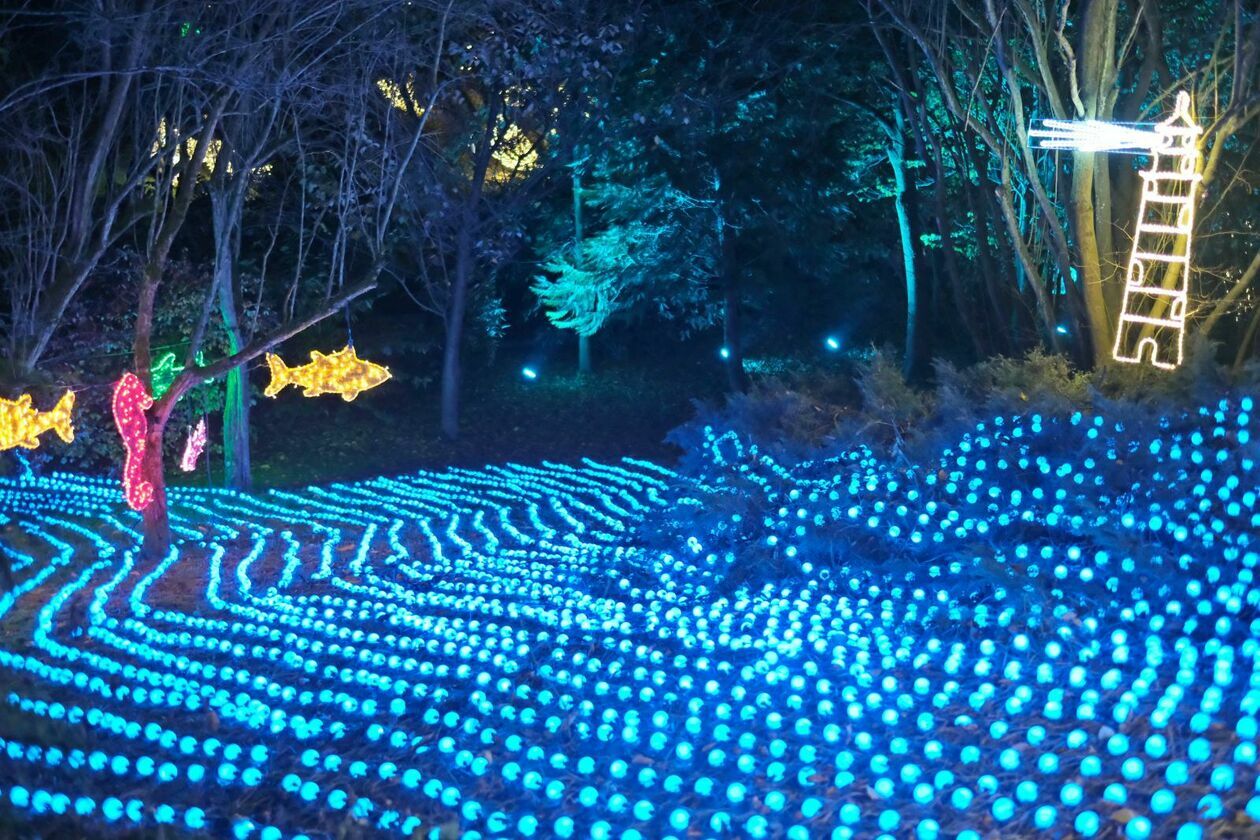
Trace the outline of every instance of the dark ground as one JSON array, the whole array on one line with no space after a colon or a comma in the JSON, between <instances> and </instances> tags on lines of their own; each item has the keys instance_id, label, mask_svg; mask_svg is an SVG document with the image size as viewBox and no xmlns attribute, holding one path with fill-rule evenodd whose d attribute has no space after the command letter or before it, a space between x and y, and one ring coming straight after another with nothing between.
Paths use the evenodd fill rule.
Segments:
<instances>
[{"instance_id":1,"label":"dark ground","mask_svg":"<svg viewBox=\"0 0 1260 840\"><path fill-rule=\"evenodd\" d=\"M304 398L291 388L274 399L260 398L254 406L254 476L257 486L297 485L404 473L417 469L513 462L613 460L626 456L670 460L677 453L663 440L667 432L692 416L692 399L718 399L724 385L718 365L703 360L672 362L663 359L648 367L640 361L579 376L568 364L565 371L543 370L535 381L523 378L520 365L507 361L470 376L464 390L461 438L451 443L440 434L437 382L420 384L398 377L348 403L336 397Z\"/></svg>"}]
</instances>

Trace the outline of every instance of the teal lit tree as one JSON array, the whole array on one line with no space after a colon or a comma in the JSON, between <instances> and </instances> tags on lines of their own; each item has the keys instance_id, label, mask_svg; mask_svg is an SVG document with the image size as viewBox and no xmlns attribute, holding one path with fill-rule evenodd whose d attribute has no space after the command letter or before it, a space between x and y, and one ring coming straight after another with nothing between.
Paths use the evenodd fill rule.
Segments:
<instances>
[{"instance_id":1,"label":"teal lit tree","mask_svg":"<svg viewBox=\"0 0 1260 840\"><path fill-rule=\"evenodd\" d=\"M596 335L615 316L628 318L651 315L679 323L685 332L707 324L711 319L704 282L712 269L708 259L711 250L702 247L707 230L701 217L707 206L674 188L663 174L644 174L642 152L629 140L602 160L594 162L587 187L575 172L575 222L571 237L552 237L543 259L544 274L538 277L532 287L552 324L586 338Z\"/></svg>"}]
</instances>

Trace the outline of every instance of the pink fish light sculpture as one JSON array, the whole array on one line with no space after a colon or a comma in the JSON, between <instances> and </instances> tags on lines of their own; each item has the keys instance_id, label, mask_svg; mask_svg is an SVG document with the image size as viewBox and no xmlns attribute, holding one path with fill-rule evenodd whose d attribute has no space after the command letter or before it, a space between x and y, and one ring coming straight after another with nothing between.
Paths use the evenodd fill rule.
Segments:
<instances>
[{"instance_id":1,"label":"pink fish light sculpture","mask_svg":"<svg viewBox=\"0 0 1260 840\"><path fill-rule=\"evenodd\" d=\"M190 429L179 464L180 469L185 472L191 472L196 469L197 463L206 446L207 440L207 428L206 419L203 415L194 426Z\"/></svg>"}]
</instances>

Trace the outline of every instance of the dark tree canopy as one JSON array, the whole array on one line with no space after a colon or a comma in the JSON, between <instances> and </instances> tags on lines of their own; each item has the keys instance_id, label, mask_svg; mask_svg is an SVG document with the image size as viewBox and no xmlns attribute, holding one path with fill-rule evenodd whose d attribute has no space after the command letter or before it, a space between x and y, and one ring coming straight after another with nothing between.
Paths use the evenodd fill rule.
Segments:
<instances>
[{"instance_id":1,"label":"dark tree canopy","mask_svg":"<svg viewBox=\"0 0 1260 840\"><path fill-rule=\"evenodd\" d=\"M1244 0L1108 0L1096 2L859 0L830 4L792 0L640 0L614 3L525 0L316 2L155 0L149 4L60 2L10 10L0 23L0 268L5 282L0 327L7 392L64 384L103 389L128 366L147 381L152 365L173 352L184 372L152 410L155 458L174 445L161 431L221 410L226 481L242 488L251 484L251 364L284 341L334 347L356 340L399 351L416 389L433 387L443 435L459 438L468 383L489 375L501 348L518 357L578 351L580 371L597 374L602 360L632 366L648 347L702 355L729 391L748 387L748 358L799 358L874 344L895 348L912 380L931 376L932 359L966 362L1044 349L1085 368L1109 364L1140 198L1142 156L1034 149L1028 128L1040 118L1155 123L1185 90L1201 126L1202 177L1186 325L1187 345L1217 342L1217 359L1239 368L1255 357L1260 339L1257 126L1260 121L1260 17ZM72 453L83 464L107 461L108 438L86 433Z\"/></svg>"}]
</instances>

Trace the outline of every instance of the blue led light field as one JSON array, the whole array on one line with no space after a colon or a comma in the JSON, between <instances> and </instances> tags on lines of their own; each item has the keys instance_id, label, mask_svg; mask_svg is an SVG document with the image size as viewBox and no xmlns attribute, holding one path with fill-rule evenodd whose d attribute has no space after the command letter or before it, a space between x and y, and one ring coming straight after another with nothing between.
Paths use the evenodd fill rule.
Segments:
<instances>
[{"instance_id":1,"label":"blue led light field","mask_svg":"<svg viewBox=\"0 0 1260 840\"><path fill-rule=\"evenodd\" d=\"M1241 836L1260 831L1256 744L1260 734L1260 591L1255 580L1260 524L1252 401L1243 398L1165 421L1142 437L1104 415L990 417L919 465L856 448L823 460L786 465L730 434L709 430L701 469L691 478L646 462L453 470L263 494L174 490L171 508L179 548L160 560L141 559L137 517L122 505L116 482L71 475L0 480L0 548L11 557L15 589L0 598L0 818L94 835L138 828L268 840L301 836L492 836L629 838L716 837L1207 837L1224 825Z\"/></svg>"}]
</instances>

